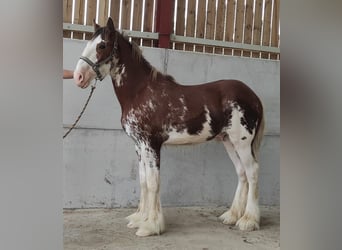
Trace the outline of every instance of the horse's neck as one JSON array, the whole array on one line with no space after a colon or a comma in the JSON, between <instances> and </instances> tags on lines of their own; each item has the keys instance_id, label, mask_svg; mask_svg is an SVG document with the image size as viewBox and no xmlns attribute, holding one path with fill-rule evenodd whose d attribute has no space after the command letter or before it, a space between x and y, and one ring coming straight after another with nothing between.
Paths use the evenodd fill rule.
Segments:
<instances>
[{"instance_id":1,"label":"horse's neck","mask_svg":"<svg viewBox=\"0 0 342 250\"><path fill-rule=\"evenodd\" d=\"M112 80L116 94L122 108L123 109L133 103L134 99L139 95L137 94L143 90L148 85L151 78L151 72L148 66L143 64L142 57L141 61L133 56L131 50L127 50L126 53L122 53L120 56L121 60L120 59L119 65L112 76ZM126 49L130 47L127 46Z\"/></svg>"}]
</instances>

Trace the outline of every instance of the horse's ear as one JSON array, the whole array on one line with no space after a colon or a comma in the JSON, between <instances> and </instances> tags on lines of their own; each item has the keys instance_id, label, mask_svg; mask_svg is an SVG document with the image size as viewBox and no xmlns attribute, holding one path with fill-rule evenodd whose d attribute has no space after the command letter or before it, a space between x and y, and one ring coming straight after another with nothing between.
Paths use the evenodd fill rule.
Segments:
<instances>
[{"instance_id":1,"label":"horse's ear","mask_svg":"<svg viewBox=\"0 0 342 250\"><path fill-rule=\"evenodd\" d=\"M97 24L94 18L93 20L94 32L96 32L100 27L101 26Z\"/></svg>"},{"instance_id":2,"label":"horse's ear","mask_svg":"<svg viewBox=\"0 0 342 250\"><path fill-rule=\"evenodd\" d=\"M110 17L109 16L107 23L107 28L111 31L115 31L115 29L112 18Z\"/></svg>"}]
</instances>

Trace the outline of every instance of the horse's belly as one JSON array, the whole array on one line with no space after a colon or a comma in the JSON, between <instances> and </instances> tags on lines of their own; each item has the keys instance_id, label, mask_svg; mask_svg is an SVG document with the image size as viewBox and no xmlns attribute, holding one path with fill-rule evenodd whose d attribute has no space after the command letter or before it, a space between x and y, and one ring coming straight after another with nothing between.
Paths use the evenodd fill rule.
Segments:
<instances>
[{"instance_id":1,"label":"horse's belly","mask_svg":"<svg viewBox=\"0 0 342 250\"><path fill-rule=\"evenodd\" d=\"M199 134L195 134L195 135L190 134L185 131L182 131L178 132L174 130L170 131L168 134L169 137L168 138L164 143L165 144L171 145L188 144L192 144L201 143L206 141L211 138L212 138L212 134L211 134L209 129L205 129L205 127Z\"/></svg>"}]
</instances>

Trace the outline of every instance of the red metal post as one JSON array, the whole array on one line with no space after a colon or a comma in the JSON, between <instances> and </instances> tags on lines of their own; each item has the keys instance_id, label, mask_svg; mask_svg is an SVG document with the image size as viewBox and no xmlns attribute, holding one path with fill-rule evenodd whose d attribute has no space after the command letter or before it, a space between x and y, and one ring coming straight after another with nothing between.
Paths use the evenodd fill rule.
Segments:
<instances>
[{"instance_id":1,"label":"red metal post","mask_svg":"<svg viewBox=\"0 0 342 250\"><path fill-rule=\"evenodd\" d=\"M170 39L172 18L172 4L174 4L174 0L157 0L157 4L156 23L156 30L159 34L159 38L158 45L156 45L160 48L169 48L170 46Z\"/></svg>"}]
</instances>

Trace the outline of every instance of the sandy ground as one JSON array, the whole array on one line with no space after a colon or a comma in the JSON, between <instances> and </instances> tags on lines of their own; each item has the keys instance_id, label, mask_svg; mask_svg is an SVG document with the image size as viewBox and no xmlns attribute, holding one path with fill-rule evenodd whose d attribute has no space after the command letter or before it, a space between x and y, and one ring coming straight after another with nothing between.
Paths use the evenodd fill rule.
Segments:
<instances>
[{"instance_id":1,"label":"sandy ground","mask_svg":"<svg viewBox=\"0 0 342 250\"><path fill-rule=\"evenodd\" d=\"M101 249L105 250L110 249L146 249L150 250L155 249L198 249L205 250L215 249L246 250L250 249L257 250L280 249L279 241L280 229L280 220L279 207L261 207L261 227L260 231L246 232L239 231L234 227L222 224L217 217L227 210L223 207L171 207L163 209L167 227L167 231L163 234L159 236L153 236L141 238L135 235L136 229L130 229L126 227L126 221L124 218L134 212L136 209L88 209L64 210L64 249L69 250L80 249L88 250Z\"/></svg>"}]
</instances>

